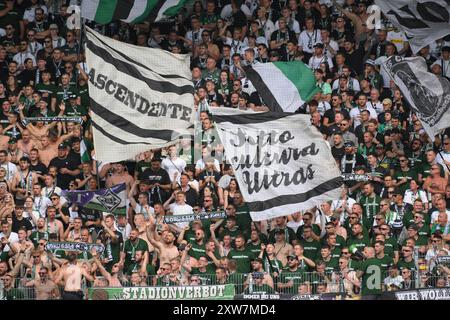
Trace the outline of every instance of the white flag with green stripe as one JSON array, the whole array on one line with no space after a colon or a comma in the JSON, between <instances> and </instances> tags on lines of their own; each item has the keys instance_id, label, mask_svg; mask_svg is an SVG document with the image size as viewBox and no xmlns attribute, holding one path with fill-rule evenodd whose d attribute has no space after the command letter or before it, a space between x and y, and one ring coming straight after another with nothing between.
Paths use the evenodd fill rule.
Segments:
<instances>
[{"instance_id":1,"label":"white flag with green stripe","mask_svg":"<svg viewBox=\"0 0 450 320\"><path fill-rule=\"evenodd\" d=\"M83 163L92 161L91 160L91 156L90 158L89 150L84 139L82 139L82 140L80 143L80 148L81 162Z\"/></svg>"},{"instance_id":2,"label":"white flag with green stripe","mask_svg":"<svg viewBox=\"0 0 450 320\"><path fill-rule=\"evenodd\" d=\"M138 23L143 21L149 17L149 21L156 22L175 15L184 5L187 0L170 0L166 1L162 0L83 0L81 12L83 18L102 24L107 24L115 20L121 20L128 23Z\"/></svg>"},{"instance_id":3,"label":"white flag with green stripe","mask_svg":"<svg viewBox=\"0 0 450 320\"><path fill-rule=\"evenodd\" d=\"M305 103L309 101L320 90L316 85L316 81L313 72L302 62L296 60L291 62L282 62L258 63L245 68L246 76L252 83L257 90L264 102L272 112L294 112Z\"/></svg>"}]
</instances>

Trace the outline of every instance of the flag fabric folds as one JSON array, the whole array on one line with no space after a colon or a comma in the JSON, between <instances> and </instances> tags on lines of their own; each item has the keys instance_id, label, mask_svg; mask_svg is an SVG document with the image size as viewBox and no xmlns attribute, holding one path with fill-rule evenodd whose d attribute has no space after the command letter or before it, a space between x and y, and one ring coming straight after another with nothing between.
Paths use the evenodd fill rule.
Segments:
<instances>
[{"instance_id":1,"label":"flag fabric folds","mask_svg":"<svg viewBox=\"0 0 450 320\"><path fill-rule=\"evenodd\" d=\"M258 63L251 66L245 67L246 76L252 83L270 110L276 112L294 112L305 103L309 101L320 89L316 85L316 81L313 72L302 62L296 60L291 62L282 62Z\"/></svg>"},{"instance_id":2,"label":"flag fabric folds","mask_svg":"<svg viewBox=\"0 0 450 320\"><path fill-rule=\"evenodd\" d=\"M418 1L419 0L375 0L375 4L379 6L384 15L391 21L394 26L400 30L404 31L413 52L416 53L422 48L436 40L450 34L449 18L450 16L450 2L446 0Z\"/></svg>"},{"instance_id":3,"label":"flag fabric folds","mask_svg":"<svg viewBox=\"0 0 450 320\"><path fill-rule=\"evenodd\" d=\"M152 22L157 22L176 15L183 7L187 0L110 0L83 0L82 2L81 11L82 17L101 24L107 24L115 20L121 20L128 23L138 23L148 19Z\"/></svg>"},{"instance_id":4,"label":"flag fabric folds","mask_svg":"<svg viewBox=\"0 0 450 320\"><path fill-rule=\"evenodd\" d=\"M311 125L309 116L300 114L276 113L270 112L260 113L212 108L213 118L217 125L218 133L225 150L226 159L234 169L236 178L253 220L258 221L279 216L285 216L301 210L309 209L326 201L339 198L343 181L338 168L332 156L330 147L323 139L319 131Z\"/></svg>"},{"instance_id":5,"label":"flag fabric folds","mask_svg":"<svg viewBox=\"0 0 450 320\"><path fill-rule=\"evenodd\" d=\"M116 185L110 188L100 189L93 191L74 191L62 190L61 196L65 197L69 203L75 203L76 205L91 209L97 210L110 213L117 215L126 215L126 183L121 183L123 184Z\"/></svg>"},{"instance_id":6,"label":"flag fabric folds","mask_svg":"<svg viewBox=\"0 0 450 320\"><path fill-rule=\"evenodd\" d=\"M450 127L450 82L445 78L429 72L425 59L421 57L405 58L398 56L393 56L387 59L382 66L402 92L403 96L405 97L420 120L429 137L434 140L435 135L441 130Z\"/></svg>"},{"instance_id":7,"label":"flag fabric folds","mask_svg":"<svg viewBox=\"0 0 450 320\"><path fill-rule=\"evenodd\" d=\"M146 150L164 147L175 143L180 136L190 134L188 128L192 126L194 114L194 88L189 67L189 55L176 55L160 49L144 48L120 42L103 36L87 27L86 56L89 73L89 87L91 112L96 159L105 162L115 162L129 159Z\"/></svg>"}]
</instances>

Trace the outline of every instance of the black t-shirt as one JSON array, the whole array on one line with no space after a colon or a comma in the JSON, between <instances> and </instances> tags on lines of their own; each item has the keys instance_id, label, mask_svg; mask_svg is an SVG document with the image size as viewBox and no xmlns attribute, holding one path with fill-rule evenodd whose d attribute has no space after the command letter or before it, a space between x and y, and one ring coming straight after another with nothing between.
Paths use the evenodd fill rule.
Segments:
<instances>
[{"instance_id":1,"label":"black t-shirt","mask_svg":"<svg viewBox=\"0 0 450 320\"><path fill-rule=\"evenodd\" d=\"M47 167L41 162L39 162L35 165L30 164L30 170L38 174L43 175L47 173L48 171Z\"/></svg>"},{"instance_id":2,"label":"black t-shirt","mask_svg":"<svg viewBox=\"0 0 450 320\"><path fill-rule=\"evenodd\" d=\"M150 184L158 183L161 185L166 185L171 183L171 181L168 172L162 168L154 172L151 168L147 168L140 176L139 179L142 180L148 179ZM156 202L164 203L169 197L169 193L164 190L160 187L154 187L149 190L150 205L152 205Z\"/></svg>"},{"instance_id":3,"label":"black t-shirt","mask_svg":"<svg viewBox=\"0 0 450 320\"><path fill-rule=\"evenodd\" d=\"M60 157L56 157L51 160L49 167L54 166L58 169L57 180L57 186L64 190L67 189L70 181L75 179L75 176L72 176L68 174L64 174L60 173L60 169L65 168L72 170L78 169L77 163L75 162L73 158L67 157L63 159L59 158Z\"/></svg>"},{"instance_id":4,"label":"black t-shirt","mask_svg":"<svg viewBox=\"0 0 450 320\"><path fill-rule=\"evenodd\" d=\"M22 218L22 220L18 220L14 214L12 217L13 222L12 223L12 229L11 227L12 232L13 232L17 233L20 228L25 227L27 231L33 229L31 222L28 219Z\"/></svg>"},{"instance_id":5,"label":"black t-shirt","mask_svg":"<svg viewBox=\"0 0 450 320\"><path fill-rule=\"evenodd\" d=\"M330 124L335 122L335 117L336 111L332 108L325 111L324 116L324 118L328 118ZM339 111L343 114L344 118L344 119L349 120L351 119L350 116L349 112L345 109L342 109Z\"/></svg>"},{"instance_id":6,"label":"black t-shirt","mask_svg":"<svg viewBox=\"0 0 450 320\"><path fill-rule=\"evenodd\" d=\"M101 218L101 212L97 210L91 209L89 209L84 207L80 209L79 214L83 222L83 226L86 222L91 221L89 222L94 222ZM93 226L92 226L94 228L98 228Z\"/></svg>"}]
</instances>

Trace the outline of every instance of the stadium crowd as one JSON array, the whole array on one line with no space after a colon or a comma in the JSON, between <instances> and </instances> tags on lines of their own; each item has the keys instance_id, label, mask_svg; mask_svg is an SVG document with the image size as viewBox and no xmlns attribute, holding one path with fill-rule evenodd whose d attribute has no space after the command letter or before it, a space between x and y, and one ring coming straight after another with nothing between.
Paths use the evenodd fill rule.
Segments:
<instances>
[{"instance_id":1,"label":"stadium crowd","mask_svg":"<svg viewBox=\"0 0 450 320\"><path fill-rule=\"evenodd\" d=\"M150 150L127 162L101 163L95 160L89 111L88 72L80 33L66 27L68 0L0 0L0 240L0 290L5 299L82 299L87 287L158 286L236 283L236 293L265 292L269 293L318 294L329 292L346 292L349 296L375 300L385 291L449 286L450 269L437 258L449 255L450 231L450 186L448 181L450 162L450 133L447 129L431 141L402 94L380 66L390 55L413 56L405 35L383 19L383 29L369 29L367 22L369 1L273 0L192 1L171 23L129 25L119 20L107 25L87 24L102 33L121 41L190 55L196 107L201 128L194 145L188 139L163 150ZM277 61L302 61L313 70L320 92L297 112L311 115L311 122L329 143L332 154L343 174L349 174L340 199L330 199L317 208L261 222L252 221L231 167L223 159L223 147L216 138L214 121L208 110L213 107L267 110L259 94L245 75L244 66ZM126 182L129 207L125 217L76 206L61 195L62 190L95 190ZM432 73L450 78L450 36L424 47L418 54L425 59ZM47 242L79 242L104 244L104 252L91 249L77 252L45 249ZM225 219L207 219L166 224L163 216L225 211ZM379 285L370 286L374 271L378 270ZM57 121L53 117L73 117L83 121ZM194 149L200 150L203 157L194 160ZM83 155L84 145L91 155L86 159Z\"/></svg>"}]
</instances>

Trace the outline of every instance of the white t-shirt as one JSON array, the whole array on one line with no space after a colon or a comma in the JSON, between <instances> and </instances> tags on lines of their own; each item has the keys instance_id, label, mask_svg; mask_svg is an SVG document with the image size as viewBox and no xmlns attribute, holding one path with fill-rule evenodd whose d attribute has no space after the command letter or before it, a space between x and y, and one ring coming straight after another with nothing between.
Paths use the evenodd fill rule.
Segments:
<instances>
[{"instance_id":1,"label":"white t-shirt","mask_svg":"<svg viewBox=\"0 0 450 320\"><path fill-rule=\"evenodd\" d=\"M310 32L306 30L305 30L300 33L298 41L298 45L302 47L304 52L306 52L311 54L315 51L314 50L313 46L317 43L322 41L320 30L315 30L312 32Z\"/></svg>"},{"instance_id":2,"label":"white t-shirt","mask_svg":"<svg viewBox=\"0 0 450 320\"><path fill-rule=\"evenodd\" d=\"M384 111L382 103L379 101L375 103L371 102L373 101L369 101L366 103L366 107L368 108L372 108L376 111L377 115L378 115Z\"/></svg>"},{"instance_id":3,"label":"white t-shirt","mask_svg":"<svg viewBox=\"0 0 450 320\"><path fill-rule=\"evenodd\" d=\"M48 11L47 7L44 5L37 5L35 6L29 7L24 11L23 20L26 20L30 22L34 22L35 20L35 11L37 8L41 8L44 12L44 15L47 15Z\"/></svg>"},{"instance_id":4,"label":"white t-shirt","mask_svg":"<svg viewBox=\"0 0 450 320\"><path fill-rule=\"evenodd\" d=\"M438 219L439 211L440 210L438 210L434 211L431 215L431 224L436 223ZM447 218L447 220L450 220L450 210L446 210Z\"/></svg>"},{"instance_id":5,"label":"white t-shirt","mask_svg":"<svg viewBox=\"0 0 450 320\"><path fill-rule=\"evenodd\" d=\"M412 190L411 189L407 189L409 190L406 190L404 196L404 200L403 200L405 204L409 204L413 205L415 200L419 199L424 203L428 203L428 198L426 192L423 190L418 190L417 194L414 194Z\"/></svg>"},{"instance_id":6,"label":"white t-shirt","mask_svg":"<svg viewBox=\"0 0 450 320\"><path fill-rule=\"evenodd\" d=\"M39 211L40 217L46 217L46 212L48 207L52 205L52 203L50 199L48 197L40 195L42 196L38 197L35 197L33 205L33 210Z\"/></svg>"},{"instance_id":7,"label":"white t-shirt","mask_svg":"<svg viewBox=\"0 0 450 320\"><path fill-rule=\"evenodd\" d=\"M235 53L239 54L243 54L243 51L242 51L246 46L245 42L239 40L235 40L231 38L227 37L226 36L226 41L225 39L224 44L228 45L231 47L231 51L230 52L232 57Z\"/></svg>"},{"instance_id":8,"label":"white t-shirt","mask_svg":"<svg viewBox=\"0 0 450 320\"><path fill-rule=\"evenodd\" d=\"M387 37L386 40L393 43L396 47L397 48L397 52L400 52L404 47L404 42L408 41L404 33L405 32L399 31L397 32L393 30L392 30L387 33Z\"/></svg>"},{"instance_id":9,"label":"white t-shirt","mask_svg":"<svg viewBox=\"0 0 450 320\"><path fill-rule=\"evenodd\" d=\"M11 245L12 244L19 242L19 238L17 233L13 232L11 232L8 239ZM8 245L6 245L3 249L4 252L9 252L10 250L10 246ZM0 239L4 237L5 237L5 235L2 231L0 234Z\"/></svg>"},{"instance_id":10,"label":"white t-shirt","mask_svg":"<svg viewBox=\"0 0 450 320\"><path fill-rule=\"evenodd\" d=\"M350 112L350 116L353 120L354 124L354 128L355 128L362 123L361 122L358 118L361 112L359 108L360 107L354 107ZM368 110L370 114L370 118L375 119L377 119L377 114L375 110L371 107L366 107L366 110Z\"/></svg>"},{"instance_id":11,"label":"white t-shirt","mask_svg":"<svg viewBox=\"0 0 450 320\"><path fill-rule=\"evenodd\" d=\"M197 169L204 170L205 168L205 163L203 159L199 159L196 163L196 164L195 168ZM218 160L216 159L214 159L214 166L216 171L220 172L220 164Z\"/></svg>"},{"instance_id":12,"label":"white t-shirt","mask_svg":"<svg viewBox=\"0 0 450 320\"><path fill-rule=\"evenodd\" d=\"M331 70L332 67L333 69L333 63L331 58L325 55L323 55L320 57L314 55L309 59L309 63L308 64L311 69L314 70L319 68L321 63L327 62Z\"/></svg>"},{"instance_id":13,"label":"white t-shirt","mask_svg":"<svg viewBox=\"0 0 450 320\"><path fill-rule=\"evenodd\" d=\"M441 151L439 156L439 153L436 157L436 162L441 165L442 165L444 169L448 174L449 170L446 164L445 165L444 160L447 161L450 162L450 153L443 151ZM444 159L445 160L441 159L444 158Z\"/></svg>"},{"instance_id":14,"label":"white t-shirt","mask_svg":"<svg viewBox=\"0 0 450 320\"><path fill-rule=\"evenodd\" d=\"M172 182L173 182L174 173L177 172L177 182L179 182L180 181L181 173L183 173L185 169L186 165L186 163L183 159L179 158L173 159L168 158L164 158L161 163L161 167L167 171Z\"/></svg>"},{"instance_id":15,"label":"white t-shirt","mask_svg":"<svg viewBox=\"0 0 450 320\"><path fill-rule=\"evenodd\" d=\"M29 58L32 60L34 68L35 66L36 68L36 60L33 54L32 54L27 51L28 52L24 53L20 52L15 55L14 55L13 59L18 65L19 66L24 66L25 60Z\"/></svg>"},{"instance_id":16,"label":"white t-shirt","mask_svg":"<svg viewBox=\"0 0 450 320\"><path fill-rule=\"evenodd\" d=\"M12 182L11 181L18 171L16 165L10 162L7 162L7 163L0 165L0 167L4 168L6 170L6 174L5 178L8 182Z\"/></svg>"},{"instance_id":17,"label":"white t-shirt","mask_svg":"<svg viewBox=\"0 0 450 320\"><path fill-rule=\"evenodd\" d=\"M262 23L260 19L255 20L258 21L260 25L260 27L264 30L265 36L266 39L270 39L271 35L276 29L274 23L269 19L267 19L263 22ZM266 43L267 45L267 42Z\"/></svg>"}]
</instances>

